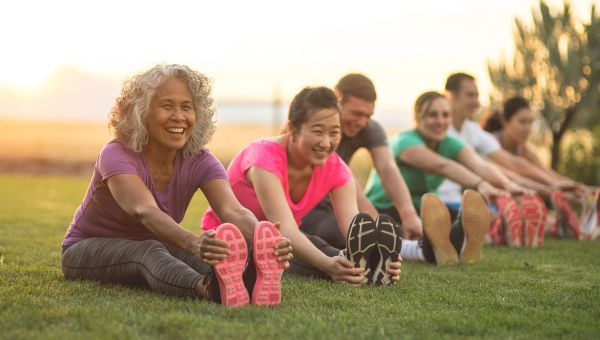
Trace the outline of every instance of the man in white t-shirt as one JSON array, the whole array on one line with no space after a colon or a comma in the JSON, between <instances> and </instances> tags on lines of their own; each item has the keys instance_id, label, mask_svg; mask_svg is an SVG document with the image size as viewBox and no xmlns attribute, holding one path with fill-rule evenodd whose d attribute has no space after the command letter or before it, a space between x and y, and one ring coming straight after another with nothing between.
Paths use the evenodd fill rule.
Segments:
<instances>
[{"instance_id":1,"label":"man in white t-shirt","mask_svg":"<svg viewBox=\"0 0 600 340\"><path fill-rule=\"evenodd\" d=\"M474 77L464 73L454 73L448 77L445 88L447 97L451 105L453 121L448 130L449 135L460 138L475 149L477 153L493 161L502 167L519 174L536 178L541 176L537 170L522 160L503 150L493 135L482 129L478 123L471 121L475 113L480 108L479 93ZM461 186L447 179L438 189L439 197L452 208L457 209L462 196L462 190ZM506 181L506 190L516 193L525 191L522 187L505 177ZM494 170L501 171L496 166Z\"/></svg>"}]
</instances>

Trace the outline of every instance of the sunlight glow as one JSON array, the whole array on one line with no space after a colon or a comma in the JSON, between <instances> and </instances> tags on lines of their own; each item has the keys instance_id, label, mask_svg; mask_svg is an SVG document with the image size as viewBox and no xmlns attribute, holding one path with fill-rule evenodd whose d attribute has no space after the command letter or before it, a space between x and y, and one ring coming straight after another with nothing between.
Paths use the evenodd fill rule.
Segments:
<instances>
[{"instance_id":1,"label":"sunlight glow","mask_svg":"<svg viewBox=\"0 0 600 340\"><path fill-rule=\"evenodd\" d=\"M157 62L165 62L186 64L203 72L215 80L215 94L217 98L270 101L275 86L281 89L283 98L290 98L300 87L308 85L334 85L339 77L348 72L362 72L374 79L379 95L378 105L409 110L415 97L424 90L433 89L441 90L446 76L453 71L467 71L478 78L483 103L491 88L487 74L486 63L512 51L512 36L514 16L528 18L538 0L499 0L495 1L461 0L448 2L431 0L403 2L349 0L343 1L307 0L290 7L288 3L272 0L240 1L197 1L173 0L167 4L162 1L112 0L89 2L63 0L49 1L22 0L3 2L0 6L0 29L3 33L2 52L0 56L0 86L32 90L56 70L67 66L90 74L120 79ZM592 0L572 1L578 10L589 8ZM560 1L549 1L554 6Z\"/></svg>"}]
</instances>

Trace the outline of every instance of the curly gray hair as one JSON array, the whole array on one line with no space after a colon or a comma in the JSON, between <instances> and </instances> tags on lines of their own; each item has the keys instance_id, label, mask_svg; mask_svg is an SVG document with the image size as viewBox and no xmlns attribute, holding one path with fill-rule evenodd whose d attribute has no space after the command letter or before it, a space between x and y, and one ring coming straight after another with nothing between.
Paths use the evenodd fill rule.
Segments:
<instances>
[{"instance_id":1,"label":"curly gray hair","mask_svg":"<svg viewBox=\"0 0 600 340\"><path fill-rule=\"evenodd\" d=\"M172 76L185 82L192 94L196 119L191 136L183 148L184 158L198 153L210 140L215 130L213 118L215 111L211 94L211 84L209 78L202 74L191 69L185 65L169 64L158 64L148 70L135 75L124 81L120 96L116 100L114 105L109 114L109 127L115 136L127 144L129 148L135 152L140 152L148 142L148 131L143 121L149 113L150 103L157 87L161 85L167 77Z\"/></svg>"}]
</instances>

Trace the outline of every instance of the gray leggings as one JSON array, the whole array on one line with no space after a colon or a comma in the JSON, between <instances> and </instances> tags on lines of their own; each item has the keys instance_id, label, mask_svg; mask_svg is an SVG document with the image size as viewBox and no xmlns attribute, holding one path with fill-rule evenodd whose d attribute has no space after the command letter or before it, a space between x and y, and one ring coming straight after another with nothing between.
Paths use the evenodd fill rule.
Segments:
<instances>
[{"instance_id":1,"label":"gray leggings","mask_svg":"<svg viewBox=\"0 0 600 340\"><path fill-rule=\"evenodd\" d=\"M183 249L155 240L138 241L115 238L90 238L78 242L70 246L63 248L61 259L63 273L66 279L93 280L106 283L114 283L135 286L149 286L152 290L163 294L184 297L197 297L194 289L198 281L202 279L208 280L212 275L212 267Z\"/></svg>"}]
</instances>

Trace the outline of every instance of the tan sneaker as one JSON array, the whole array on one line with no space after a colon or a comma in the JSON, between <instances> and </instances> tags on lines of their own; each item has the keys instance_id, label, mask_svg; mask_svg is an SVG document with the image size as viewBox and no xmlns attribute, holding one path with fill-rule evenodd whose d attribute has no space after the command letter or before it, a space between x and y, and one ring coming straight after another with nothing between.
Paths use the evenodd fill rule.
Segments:
<instances>
[{"instance_id":1,"label":"tan sneaker","mask_svg":"<svg viewBox=\"0 0 600 340\"><path fill-rule=\"evenodd\" d=\"M461 206L462 210L461 215L465 238L461 252L461 262L468 264L478 263L480 261L486 234L490 225L491 217L491 212L488 210L487 205L480 193L470 190L466 190L463 196Z\"/></svg>"},{"instance_id":2,"label":"tan sneaker","mask_svg":"<svg viewBox=\"0 0 600 340\"><path fill-rule=\"evenodd\" d=\"M455 265L459 263L458 255L454 247L450 241L450 232L451 224L450 215L448 210L444 203L439 200L435 194L427 193L422 196L421 205L421 216L423 225L423 229L431 244L435 256L436 262L438 266Z\"/></svg>"}]
</instances>

